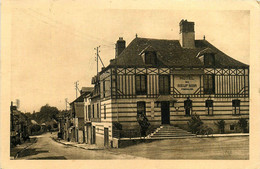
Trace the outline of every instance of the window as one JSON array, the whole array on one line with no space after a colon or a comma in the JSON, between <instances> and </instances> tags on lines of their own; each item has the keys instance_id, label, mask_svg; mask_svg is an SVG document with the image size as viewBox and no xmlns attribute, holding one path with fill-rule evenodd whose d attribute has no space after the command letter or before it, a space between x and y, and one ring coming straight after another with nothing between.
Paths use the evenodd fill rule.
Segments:
<instances>
[{"instance_id":1,"label":"window","mask_svg":"<svg viewBox=\"0 0 260 169\"><path fill-rule=\"evenodd\" d=\"M99 115L99 104L97 102L97 118L101 117Z\"/></svg>"},{"instance_id":2,"label":"window","mask_svg":"<svg viewBox=\"0 0 260 169\"><path fill-rule=\"evenodd\" d=\"M233 125L230 125L230 130L234 130L235 129L235 125L231 124Z\"/></svg>"},{"instance_id":3,"label":"window","mask_svg":"<svg viewBox=\"0 0 260 169\"><path fill-rule=\"evenodd\" d=\"M88 105L88 116L89 120L91 117L91 107L92 106Z\"/></svg>"},{"instance_id":4,"label":"window","mask_svg":"<svg viewBox=\"0 0 260 169\"><path fill-rule=\"evenodd\" d=\"M147 64L156 65L157 63L156 52L148 51L150 52L146 52L145 55L145 63Z\"/></svg>"},{"instance_id":5,"label":"window","mask_svg":"<svg viewBox=\"0 0 260 169\"><path fill-rule=\"evenodd\" d=\"M97 83L96 85L95 83L93 95L96 96L100 94L100 83Z\"/></svg>"},{"instance_id":6,"label":"window","mask_svg":"<svg viewBox=\"0 0 260 169\"><path fill-rule=\"evenodd\" d=\"M106 119L106 105L104 105L104 119Z\"/></svg>"},{"instance_id":7,"label":"window","mask_svg":"<svg viewBox=\"0 0 260 169\"><path fill-rule=\"evenodd\" d=\"M232 100L232 107L233 107L232 111L233 115L239 115L240 113L240 100Z\"/></svg>"},{"instance_id":8,"label":"window","mask_svg":"<svg viewBox=\"0 0 260 169\"><path fill-rule=\"evenodd\" d=\"M209 115L213 115L213 100L206 100L205 104L206 110L206 111L208 114Z\"/></svg>"},{"instance_id":9,"label":"window","mask_svg":"<svg viewBox=\"0 0 260 169\"><path fill-rule=\"evenodd\" d=\"M170 82L169 78L170 79L168 75L163 75L159 76L159 93L164 95L169 94L170 94Z\"/></svg>"},{"instance_id":10,"label":"window","mask_svg":"<svg viewBox=\"0 0 260 169\"><path fill-rule=\"evenodd\" d=\"M95 116L94 110L95 106L94 108L94 103L92 106L92 118L95 118L94 114Z\"/></svg>"},{"instance_id":11,"label":"window","mask_svg":"<svg viewBox=\"0 0 260 169\"><path fill-rule=\"evenodd\" d=\"M137 116L142 115L146 115L146 107L145 102L141 101L139 102L137 102Z\"/></svg>"},{"instance_id":12,"label":"window","mask_svg":"<svg viewBox=\"0 0 260 169\"><path fill-rule=\"evenodd\" d=\"M187 100L184 101L185 114L186 116L190 116L191 115L192 105L192 99L191 101L188 97Z\"/></svg>"},{"instance_id":13,"label":"window","mask_svg":"<svg viewBox=\"0 0 260 169\"><path fill-rule=\"evenodd\" d=\"M206 74L205 76L204 74L204 94L215 94L215 76L210 74Z\"/></svg>"},{"instance_id":14,"label":"window","mask_svg":"<svg viewBox=\"0 0 260 169\"><path fill-rule=\"evenodd\" d=\"M206 54L204 57L204 65L207 66L215 66L215 59L214 54Z\"/></svg>"},{"instance_id":15,"label":"window","mask_svg":"<svg viewBox=\"0 0 260 169\"><path fill-rule=\"evenodd\" d=\"M105 98L105 92L106 94L105 87L105 79L103 82L103 98Z\"/></svg>"},{"instance_id":16,"label":"window","mask_svg":"<svg viewBox=\"0 0 260 169\"><path fill-rule=\"evenodd\" d=\"M139 95L146 94L147 92L147 80L146 75L136 75L135 79L136 85L136 94Z\"/></svg>"}]
</instances>

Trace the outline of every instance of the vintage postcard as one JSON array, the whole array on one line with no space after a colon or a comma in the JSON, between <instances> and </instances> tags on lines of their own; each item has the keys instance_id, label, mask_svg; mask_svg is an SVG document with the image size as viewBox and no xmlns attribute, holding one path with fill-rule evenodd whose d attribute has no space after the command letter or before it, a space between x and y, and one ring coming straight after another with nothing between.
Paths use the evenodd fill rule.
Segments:
<instances>
[{"instance_id":1,"label":"vintage postcard","mask_svg":"<svg viewBox=\"0 0 260 169\"><path fill-rule=\"evenodd\" d=\"M1 7L1 148L1 168L70 168L74 167L87 168L171 168L260 168L259 139L259 117L257 105L259 100L259 31L260 13L258 1L220 1L214 2L202 1L111 1L50 0L44 1L23 0L19 1L12 0L2 2Z\"/></svg>"}]
</instances>

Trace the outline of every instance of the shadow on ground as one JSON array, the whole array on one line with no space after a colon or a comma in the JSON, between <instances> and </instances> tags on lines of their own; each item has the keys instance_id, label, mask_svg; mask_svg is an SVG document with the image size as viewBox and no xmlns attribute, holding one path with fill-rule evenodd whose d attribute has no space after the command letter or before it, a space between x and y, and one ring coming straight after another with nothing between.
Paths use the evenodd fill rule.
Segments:
<instances>
[{"instance_id":1,"label":"shadow on ground","mask_svg":"<svg viewBox=\"0 0 260 169\"><path fill-rule=\"evenodd\" d=\"M52 159L67 159L63 156L52 156L48 157L44 157L32 158L28 159L31 160L38 160L36 159L41 160L47 159L45 160Z\"/></svg>"},{"instance_id":2,"label":"shadow on ground","mask_svg":"<svg viewBox=\"0 0 260 169\"><path fill-rule=\"evenodd\" d=\"M38 151L34 148L28 148L30 149L25 149L20 155L19 153L19 157L24 157L28 156L35 155L42 153L47 153L50 151L44 151L46 150L40 151Z\"/></svg>"}]
</instances>

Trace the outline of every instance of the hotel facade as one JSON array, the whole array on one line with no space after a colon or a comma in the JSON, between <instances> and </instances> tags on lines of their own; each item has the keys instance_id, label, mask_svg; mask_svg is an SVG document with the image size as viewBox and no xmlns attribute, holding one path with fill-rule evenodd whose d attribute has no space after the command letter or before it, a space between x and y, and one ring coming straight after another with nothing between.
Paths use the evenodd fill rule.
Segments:
<instances>
[{"instance_id":1,"label":"hotel facade","mask_svg":"<svg viewBox=\"0 0 260 169\"><path fill-rule=\"evenodd\" d=\"M190 22L186 20L182 20L179 24L180 28L180 38L177 40L155 39L137 37L126 47L126 42L120 37L116 44L116 54L115 58L111 60L109 65L92 78L92 83L94 86L94 91L85 97L84 115L85 127L85 139L87 143L94 143L99 145L110 146L120 138L116 124L122 126L121 134L126 136L130 133L138 136L140 129L137 119L137 115L145 115L150 123L149 131L153 131L163 125L173 125L185 130L188 129L187 123L193 114L197 114L205 125L213 129L213 133L218 133L218 129L215 123L220 120L225 120L225 133L235 132L239 132L236 127L237 122L241 118L249 119L249 66L236 60L222 52L204 38L200 40L195 40L194 22Z\"/></svg>"}]
</instances>

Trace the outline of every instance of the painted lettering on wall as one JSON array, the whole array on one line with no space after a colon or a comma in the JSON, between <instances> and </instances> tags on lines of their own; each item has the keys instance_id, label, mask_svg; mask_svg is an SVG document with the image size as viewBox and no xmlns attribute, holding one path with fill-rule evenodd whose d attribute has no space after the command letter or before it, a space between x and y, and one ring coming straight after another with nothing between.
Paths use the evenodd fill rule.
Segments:
<instances>
[{"instance_id":1,"label":"painted lettering on wall","mask_svg":"<svg viewBox=\"0 0 260 169\"><path fill-rule=\"evenodd\" d=\"M182 94L193 94L200 86L200 77L197 75L175 75L174 78L174 87Z\"/></svg>"}]
</instances>

